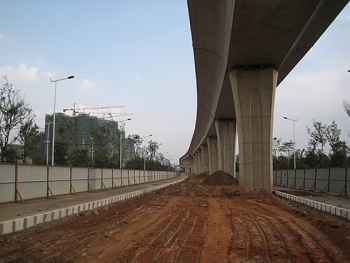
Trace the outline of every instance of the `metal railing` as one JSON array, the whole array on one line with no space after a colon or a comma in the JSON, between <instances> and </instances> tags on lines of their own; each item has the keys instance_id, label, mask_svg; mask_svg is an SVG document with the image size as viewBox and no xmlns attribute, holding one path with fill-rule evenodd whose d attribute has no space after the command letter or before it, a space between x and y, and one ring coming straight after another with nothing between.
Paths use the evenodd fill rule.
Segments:
<instances>
[{"instance_id":1,"label":"metal railing","mask_svg":"<svg viewBox=\"0 0 350 263\"><path fill-rule=\"evenodd\" d=\"M23 202L28 199L39 198L47 198L54 197L58 195L77 194L81 192L91 192L126 186L158 181L176 177L178 174L173 171L155 171L133 170L116 169L69 167L24 165L4 164L0 164L0 203L7 202L16 202L20 200Z\"/></svg>"}]
</instances>

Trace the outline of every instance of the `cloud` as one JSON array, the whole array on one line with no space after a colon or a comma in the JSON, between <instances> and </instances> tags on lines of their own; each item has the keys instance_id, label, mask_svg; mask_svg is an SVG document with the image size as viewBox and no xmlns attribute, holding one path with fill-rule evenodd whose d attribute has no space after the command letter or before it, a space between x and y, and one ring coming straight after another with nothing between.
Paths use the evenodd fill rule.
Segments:
<instances>
[{"instance_id":1,"label":"cloud","mask_svg":"<svg viewBox=\"0 0 350 263\"><path fill-rule=\"evenodd\" d=\"M53 78L56 74L55 74L51 72L41 72L40 75L45 77L47 79Z\"/></svg>"},{"instance_id":2,"label":"cloud","mask_svg":"<svg viewBox=\"0 0 350 263\"><path fill-rule=\"evenodd\" d=\"M138 73L135 78L136 81L139 81L140 79L140 75Z\"/></svg>"},{"instance_id":3,"label":"cloud","mask_svg":"<svg viewBox=\"0 0 350 263\"><path fill-rule=\"evenodd\" d=\"M19 84L28 83L32 83L37 79L38 75L38 71L39 69L35 67L28 67L24 64L19 64L17 68L14 68L11 66L0 67L0 75L3 76L7 76L10 83L21 83Z\"/></svg>"},{"instance_id":4,"label":"cloud","mask_svg":"<svg viewBox=\"0 0 350 263\"><path fill-rule=\"evenodd\" d=\"M339 108L342 108L342 100L349 98L350 93L347 89L347 76L343 66L307 74L300 73L289 76L285 83L278 87L279 99L284 101L284 108L291 106L295 113L302 115L310 114L330 116L336 112L339 112ZM304 112L306 108L308 112Z\"/></svg>"},{"instance_id":5,"label":"cloud","mask_svg":"<svg viewBox=\"0 0 350 263\"><path fill-rule=\"evenodd\" d=\"M79 86L78 91L81 94L85 94L91 90L93 90L95 87L95 85L87 79L83 79L82 83L83 84Z\"/></svg>"},{"instance_id":6,"label":"cloud","mask_svg":"<svg viewBox=\"0 0 350 263\"><path fill-rule=\"evenodd\" d=\"M4 39L5 37L6 36L0 33L0 39Z\"/></svg>"}]
</instances>

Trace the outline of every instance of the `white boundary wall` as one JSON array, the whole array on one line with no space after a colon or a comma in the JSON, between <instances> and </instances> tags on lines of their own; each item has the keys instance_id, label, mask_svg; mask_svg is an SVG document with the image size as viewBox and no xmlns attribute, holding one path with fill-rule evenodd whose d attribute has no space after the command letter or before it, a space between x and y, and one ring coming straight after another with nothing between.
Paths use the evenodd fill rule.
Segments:
<instances>
[{"instance_id":1,"label":"white boundary wall","mask_svg":"<svg viewBox=\"0 0 350 263\"><path fill-rule=\"evenodd\" d=\"M280 186L293 187L298 189L318 191L329 193L341 194L346 196L350 196L350 177L348 174L347 168L331 168L327 169L307 169L285 170L277 170L273 171L273 177L274 185Z\"/></svg>"},{"instance_id":2,"label":"white boundary wall","mask_svg":"<svg viewBox=\"0 0 350 263\"><path fill-rule=\"evenodd\" d=\"M52 211L38 214L21 218L0 222L0 236L12 233L32 227L40 224L49 222L63 218L67 216L71 216L77 214L81 212L88 211L99 208L132 198L138 196L143 195L180 182L187 178L184 178L177 181L152 187L145 189L119 195L95 201L64 208L57 210Z\"/></svg>"},{"instance_id":3,"label":"white boundary wall","mask_svg":"<svg viewBox=\"0 0 350 263\"><path fill-rule=\"evenodd\" d=\"M0 164L0 203L9 202L16 202L21 199L26 200L28 199L39 198L83 192L92 191L151 182L163 180L176 177L178 173L171 171L148 171L93 168L58 167L27 165Z\"/></svg>"}]
</instances>

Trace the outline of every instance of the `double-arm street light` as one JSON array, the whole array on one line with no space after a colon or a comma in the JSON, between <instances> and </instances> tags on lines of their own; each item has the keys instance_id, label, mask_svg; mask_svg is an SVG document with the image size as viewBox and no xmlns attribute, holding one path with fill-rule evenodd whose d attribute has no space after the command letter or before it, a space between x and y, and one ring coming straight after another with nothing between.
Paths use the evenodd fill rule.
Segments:
<instances>
[{"instance_id":1,"label":"double-arm street light","mask_svg":"<svg viewBox=\"0 0 350 263\"><path fill-rule=\"evenodd\" d=\"M284 119L288 120L293 121L293 145L294 161L294 171L296 168L296 159L295 146L296 142L295 141L295 123L297 120L298 119L294 119L288 118L284 116Z\"/></svg>"},{"instance_id":2,"label":"double-arm street light","mask_svg":"<svg viewBox=\"0 0 350 263\"><path fill-rule=\"evenodd\" d=\"M50 78L51 83L54 82L55 84L54 101L53 119L53 128L52 145L52 164L50 165L54 166L54 152L55 136L55 113L56 97L56 92L57 82L64 80L70 79L74 78L74 76L70 76L65 78L54 80L53 80Z\"/></svg>"},{"instance_id":3,"label":"double-arm street light","mask_svg":"<svg viewBox=\"0 0 350 263\"><path fill-rule=\"evenodd\" d=\"M145 162L146 154L145 149L146 147L144 143L144 152L143 150L144 156L144 172L146 169L145 170L146 166L145 164L147 163ZM148 137L151 137L153 135L151 134L149 135L141 137L144 139Z\"/></svg>"},{"instance_id":4,"label":"double-arm street light","mask_svg":"<svg viewBox=\"0 0 350 263\"><path fill-rule=\"evenodd\" d=\"M125 122L131 120L131 118L129 118L125 120L119 121L121 124L121 128L119 132L120 142L120 146L119 148L120 152L119 156L120 158L119 163L120 161L120 167L118 168L122 169L122 150L123 146L122 137L122 131L123 131L125 126Z\"/></svg>"}]
</instances>

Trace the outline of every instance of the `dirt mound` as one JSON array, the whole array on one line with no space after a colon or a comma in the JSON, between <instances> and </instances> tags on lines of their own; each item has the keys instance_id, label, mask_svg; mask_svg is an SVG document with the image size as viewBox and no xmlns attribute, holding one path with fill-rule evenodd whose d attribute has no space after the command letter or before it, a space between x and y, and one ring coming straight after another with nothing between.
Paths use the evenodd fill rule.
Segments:
<instances>
[{"instance_id":1,"label":"dirt mound","mask_svg":"<svg viewBox=\"0 0 350 263\"><path fill-rule=\"evenodd\" d=\"M207 175L204 179L202 183L204 185L237 185L239 184L238 180L234 178L229 174L223 171L219 170L210 175Z\"/></svg>"},{"instance_id":2,"label":"dirt mound","mask_svg":"<svg viewBox=\"0 0 350 263\"><path fill-rule=\"evenodd\" d=\"M207 178L206 177L210 174L206 173L202 173L197 176L197 177L201 179Z\"/></svg>"}]
</instances>

